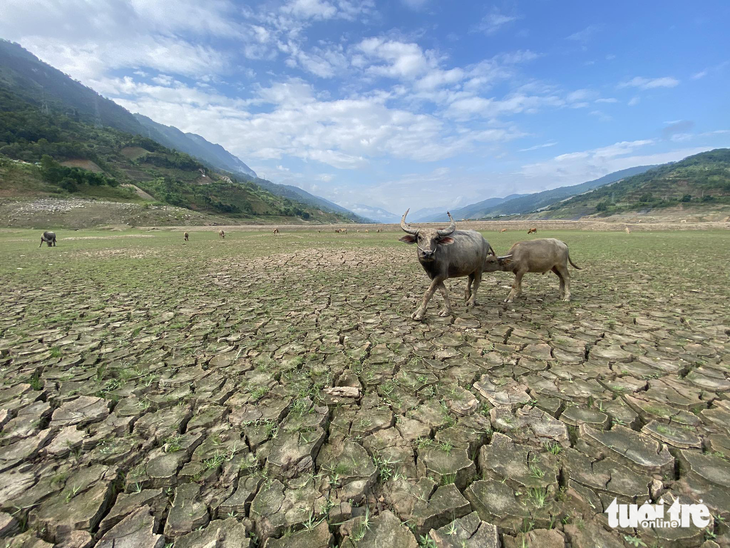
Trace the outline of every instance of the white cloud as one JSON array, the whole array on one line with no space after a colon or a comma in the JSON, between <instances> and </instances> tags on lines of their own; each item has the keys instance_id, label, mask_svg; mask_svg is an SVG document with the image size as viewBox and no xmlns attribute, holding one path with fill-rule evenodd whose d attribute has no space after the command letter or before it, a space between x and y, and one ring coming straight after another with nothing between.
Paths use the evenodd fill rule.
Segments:
<instances>
[{"instance_id":1,"label":"white cloud","mask_svg":"<svg viewBox=\"0 0 730 548\"><path fill-rule=\"evenodd\" d=\"M596 103L609 103L609 104L618 102L618 100L614 98L600 98L595 100Z\"/></svg>"},{"instance_id":2,"label":"white cloud","mask_svg":"<svg viewBox=\"0 0 730 548\"><path fill-rule=\"evenodd\" d=\"M669 137L670 140L674 142L684 142L700 138L704 138L720 136L730 135L730 130L715 130L707 132L699 133L672 133Z\"/></svg>"},{"instance_id":3,"label":"white cloud","mask_svg":"<svg viewBox=\"0 0 730 548\"><path fill-rule=\"evenodd\" d=\"M366 72L375 75L406 79L413 79L424 74L431 68L436 68L436 60L430 57L415 43L408 43L375 37L371 37L362 41L356 48L365 55L376 62L381 62L381 64L373 64L366 68Z\"/></svg>"},{"instance_id":4,"label":"white cloud","mask_svg":"<svg viewBox=\"0 0 730 548\"><path fill-rule=\"evenodd\" d=\"M700 79L710 75L718 73L722 71L729 65L730 65L730 61L725 61L716 65L708 67L691 75L693 76L690 77L694 80Z\"/></svg>"},{"instance_id":5,"label":"white cloud","mask_svg":"<svg viewBox=\"0 0 730 548\"><path fill-rule=\"evenodd\" d=\"M495 7L493 7L490 13L484 16L480 22L473 30L477 32L482 32L487 35L492 35L498 32L505 25L519 19L519 17L512 15L507 15L503 13Z\"/></svg>"},{"instance_id":6,"label":"white cloud","mask_svg":"<svg viewBox=\"0 0 730 548\"><path fill-rule=\"evenodd\" d=\"M288 13L299 17L319 19L330 19L337 14L337 8L327 1L317 0L292 0L280 8L284 13Z\"/></svg>"},{"instance_id":7,"label":"white cloud","mask_svg":"<svg viewBox=\"0 0 730 548\"><path fill-rule=\"evenodd\" d=\"M170 0L155 2L99 0L69 0L61 4L40 0L6 0L3 4L3 15L0 19L0 35L8 39L21 41L24 46L47 62L78 79L85 82L118 68L145 68L173 74L197 76L221 72L228 66L229 60L227 55L211 47L180 38L179 32L227 37L237 36L241 29L229 21L232 5L224 1L209 2L204 5L188 0L175 3L175 9L170 8Z\"/></svg>"},{"instance_id":8,"label":"white cloud","mask_svg":"<svg viewBox=\"0 0 730 548\"><path fill-rule=\"evenodd\" d=\"M505 115L511 115L521 113L535 113L542 107L547 106L559 107L565 104L564 100L554 95L543 96L519 94L519 93L500 100L475 96L456 97L444 112L447 117L463 121L478 118L494 118Z\"/></svg>"},{"instance_id":9,"label":"white cloud","mask_svg":"<svg viewBox=\"0 0 730 548\"><path fill-rule=\"evenodd\" d=\"M552 141L554 142L549 142L542 144L518 150L521 152L526 152L540 149L547 148L557 145L557 142Z\"/></svg>"},{"instance_id":10,"label":"white cloud","mask_svg":"<svg viewBox=\"0 0 730 548\"><path fill-rule=\"evenodd\" d=\"M327 20L336 18L350 20L354 20L356 17L371 13L374 7L374 0L340 0L333 2L326 0L290 0L280 7L280 12L302 19Z\"/></svg>"},{"instance_id":11,"label":"white cloud","mask_svg":"<svg viewBox=\"0 0 730 548\"><path fill-rule=\"evenodd\" d=\"M590 115L595 116L599 121L603 122L607 122L612 121L612 117L599 110L592 110L594 111L590 111Z\"/></svg>"},{"instance_id":12,"label":"white cloud","mask_svg":"<svg viewBox=\"0 0 730 548\"><path fill-rule=\"evenodd\" d=\"M312 85L300 80L291 80L258 89L257 98L247 101L236 101L180 84L170 88L137 84L123 80L105 81L106 90L123 106L151 117L163 124L174 125L182 130L198 133L247 159L277 159L289 156L322 163L341 169L360 169L376 158L387 157L425 162L442 160L473 149L479 143L503 143L523 134L512 127L477 127L470 129L452 126L436 117L387 106L383 97L377 94L334 100L318 99Z\"/></svg>"},{"instance_id":13,"label":"white cloud","mask_svg":"<svg viewBox=\"0 0 730 548\"><path fill-rule=\"evenodd\" d=\"M645 90L656 88L670 88L675 87L681 82L673 77L664 77L651 79L642 77L634 77L633 79L623 82L618 85L618 88L634 87Z\"/></svg>"},{"instance_id":14,"label":"white cloud","mask_svg":"<svg viewBox=\"0 0 730 548\"><path fill-rule=\"evenodd\" d=\"M430 0L401 0L402 3L409 8L416 11L422 9Z\"/></svg>"},{"instance_id":15,"label":"white cloud","mask_svg":"<svg viewBox=\"0 0 730 548\"><path fill-rule=\"evenodd\" d=\"M635 96L629 100L627 104L629 105L627 106L635 106L639 104L640 102L640 98L641 97Z\"/></svg>"},{"instance_id":16,"label":"white cloud","mask_svg":"<svg viewBox=\"0 0 730 548\"><path fill-rule=\"evenodd\" d=\"M586 42L594 36L601 28L596 25L590 25L579 31L574 33L565 38L565 39L581 42Z\"/></svg>"}]
</instances>

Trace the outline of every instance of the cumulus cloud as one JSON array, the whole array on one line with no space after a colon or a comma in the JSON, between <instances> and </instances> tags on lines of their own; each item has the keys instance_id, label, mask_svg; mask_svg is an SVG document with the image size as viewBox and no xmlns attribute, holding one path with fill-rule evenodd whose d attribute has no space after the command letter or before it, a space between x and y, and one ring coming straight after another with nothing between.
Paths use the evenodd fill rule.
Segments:
<instances>
[{"instance_id":1,"label":"cumulus cloud","mask_svg":"<svg viewBox=\"0 0 730 548\"><path fill-rule=\"evenodd\" d=\"M254 98L246 101L237 101L180 84L170 87L135 84L128 80L107 81L104 88L123 106L149 116L162 123L176 126L183 130L202 134L211 141L220 143L243 158L270 159L293 157L326 164L339 169L359 169L376 158L389 157L425 162L441 160L472 149L478 143L506 142L523 134L511 127L476 127L470 130L454 127L435 117L388 106L384 97L376 94L333 100L318 99L312 84L296 79L260 88Z\"/></svg>"},{"instance_id":2,"label":"cumulus cloud","mask_svg":"<svg viewBox=\"0 0 730 548\"><path fill-rule=\"evenodd\" d=\"M517 93L501 99L486 98L475 96L457 97L448 107L445 111L445 116L458 120L467 120L475 118L495 118L501 116L522 113L533 113L546 106L557 107L564 105L565 101L556 95L528 95Z\"/></svg>"},{"instance_id":3,"label":"cumulus cloud","mask_svg":"<svg viewBox=\"0 0 730 548\"><path fill-rule=\"evenodd\" d=\"M39 0L7 0L3 6L3 15L0 19L0 35L8 39L22 41L23 45L47 62L85 82L118 68L147 68L173 74L196 76L221 72L229 65L228 56L212 47L180 38L179 33L232 37L239 35L240 28L229 20L229 15L234 8L229 2L218 0L202 5L191 0L172 3L168 0L152 3L139 0L116 1L112 0L70 0L61 4Z\"/></svg>"}]
</instances>

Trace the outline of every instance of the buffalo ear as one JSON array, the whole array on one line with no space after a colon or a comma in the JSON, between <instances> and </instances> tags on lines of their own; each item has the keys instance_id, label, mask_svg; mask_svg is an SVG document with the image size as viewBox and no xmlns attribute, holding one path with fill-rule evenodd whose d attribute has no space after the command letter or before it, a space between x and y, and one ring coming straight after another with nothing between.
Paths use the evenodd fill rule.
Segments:
<instances>
[{"instance_id":1,"label":"buffalo ear","mask_svg":"<svg viewBox=\"0 0 730 548\"><path fill-rule=\"evenodd\" d=\"M451 237L450 237L446 236L448 237L443 237L438 240L438 243L442 245L448 245L454 243L454 239Z\"/></svg>"},{"instance_id":2,"label":"buffalo ear","mask_svg":"<svg viewBox=\"0 0 730 548\"><path fill-rule=\"evenodd\" d=\"M404 242L409 244L413 244L417 241L415 236L408 234L410 235L406 235L399 239L399 241Z\"/></svg>"}]
</instances>

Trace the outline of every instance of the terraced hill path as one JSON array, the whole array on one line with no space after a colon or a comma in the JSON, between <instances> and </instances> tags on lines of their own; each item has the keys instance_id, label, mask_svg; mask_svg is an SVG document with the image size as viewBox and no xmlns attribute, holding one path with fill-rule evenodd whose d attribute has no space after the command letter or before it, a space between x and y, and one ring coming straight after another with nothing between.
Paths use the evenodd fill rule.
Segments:
<instances>
[{"instance_id":1,"label":"terraced hill path","mask_svg":"<svg viewBox=\"0 0 730 548\"><path fill-rule=\"evenodd\" d=\"M409 319L428 283L411 248L398 243L395 233L228 232L224 241L212 230L192 232L188 243L178 231L59 232L57 248L37 248L38 231L0 231L0 546L268 547L511 547L729 546L730 492L730 234L704 231L620 233L560 231L539 234L566 240L581 271L573 271L573 302L560 302L555 276L527 275L522 300L503 306L511 279L505 272L484 277L477 309L467 311L461 301L464 279L449 281L455 315L438 318L439 297L434 299L423 323ZM615 498L620 503L666 502L705 503L713 514L708 528L610 529L604 511ZM495 249L507 249L516 235L485 234Z\"/></svg>"}]
</instances>

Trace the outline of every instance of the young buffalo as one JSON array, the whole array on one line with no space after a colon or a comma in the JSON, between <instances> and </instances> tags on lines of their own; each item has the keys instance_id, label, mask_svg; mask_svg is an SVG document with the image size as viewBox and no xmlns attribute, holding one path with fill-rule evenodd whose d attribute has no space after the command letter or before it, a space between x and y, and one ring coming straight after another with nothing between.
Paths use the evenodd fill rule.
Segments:
<instances>
[{"instance_id":1,"label":"young buffalo","mask_svg":"<svg viewBox=\"0 0 730 548\"><path fill-rule=\"evenodd\" d=\"M516 275L512 288L505 302L511 302L521 294L521 283L523 275L529 272L544 273L552 271L560 278L560 296L562 300L569 301L571 296L570 289L570 277L567 263L580 270L570 259L567 245L564 242L551 238L519 242L513 245L505 257L487 256L483 272L510 271Z\"/></svg>"}]
</instances>

